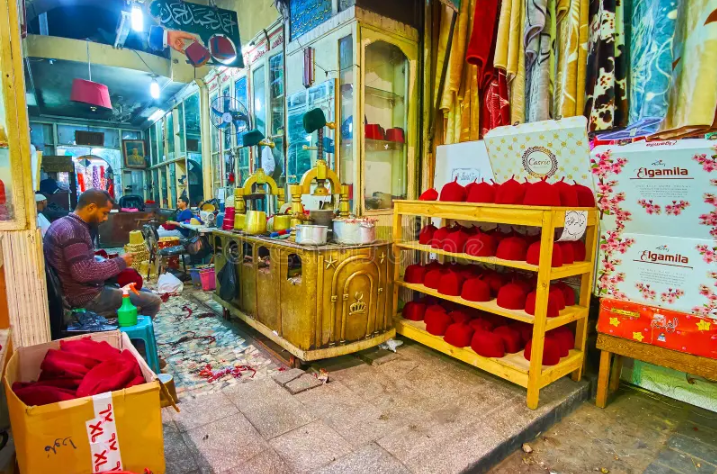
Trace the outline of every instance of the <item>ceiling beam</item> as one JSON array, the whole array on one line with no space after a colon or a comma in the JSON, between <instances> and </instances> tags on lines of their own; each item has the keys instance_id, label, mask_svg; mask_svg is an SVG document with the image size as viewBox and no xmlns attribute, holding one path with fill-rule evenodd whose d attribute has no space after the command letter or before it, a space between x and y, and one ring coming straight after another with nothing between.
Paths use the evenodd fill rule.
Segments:
<instances>
[{"instance_id":1,"label":"ceiling beam","mask_svg":"<svg viewBox=\"0 0 717 474\"><path fill-rule=\"evenodd\" d=\"M145 72L172 79L172 62L168 59L158 56L130 49L116 49L112 46L93 42L89 42L89 51L91 64L131 69ZM83 62L88 62L87 49L88 41L49 36L35 35L28 35L26 41L26 53L28 57Z\"/></svg>"}]
</instances>

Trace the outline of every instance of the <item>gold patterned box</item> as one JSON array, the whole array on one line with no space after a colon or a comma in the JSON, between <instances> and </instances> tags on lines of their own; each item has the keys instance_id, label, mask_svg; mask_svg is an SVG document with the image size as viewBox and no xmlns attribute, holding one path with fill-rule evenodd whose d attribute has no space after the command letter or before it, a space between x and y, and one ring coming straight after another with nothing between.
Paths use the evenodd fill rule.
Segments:
<instances>
[{"instance_id":1,"label":"gold patterned box","mask_svg":"<svg viewBox=\"0 0 717 474\"><path fill-rule=\"evenodd\" d=\"M534 181L547 176L549 182L558 181L564 177L568 182L573 180L594 189L590 166L590 149L586 130L587 122L585 116L574 117L495 128L486 134L485 141L496 182L501 183L509 179L514 175L516 179Z\"/></svg>"}]
</instances>

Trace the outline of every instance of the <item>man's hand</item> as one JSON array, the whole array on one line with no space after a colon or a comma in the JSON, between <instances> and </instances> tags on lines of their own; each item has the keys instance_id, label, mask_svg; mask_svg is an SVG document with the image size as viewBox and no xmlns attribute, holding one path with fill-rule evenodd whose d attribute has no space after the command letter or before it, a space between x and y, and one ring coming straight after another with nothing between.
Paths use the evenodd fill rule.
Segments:
<instances>
[{"instance_id":1,"label":"man's hand","mask_svg":"<svg viewBox=\"0 0 717 474\"><path fill-rule=\"evenodd\" d=\"M128 267L132 265L134 261L135 257L135 254L133 253L126 253L121 257L125 262Z\"/></svg>"}]
</instances>

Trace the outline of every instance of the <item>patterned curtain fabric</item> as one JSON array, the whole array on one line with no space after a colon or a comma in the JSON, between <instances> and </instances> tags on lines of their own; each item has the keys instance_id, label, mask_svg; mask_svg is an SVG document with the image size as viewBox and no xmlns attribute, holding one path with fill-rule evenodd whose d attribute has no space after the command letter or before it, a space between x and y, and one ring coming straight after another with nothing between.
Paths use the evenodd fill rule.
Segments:
<instances>
[{"instance_id":1,"label":"patterned curtain fabric","mask_svg":"<svg viewBox=\"0 0 717 474\"><path fill-rule=\"evenodd\" d=\"M630 105L629 122L631 126L644 119L657 117L662 118L666 115L671 78L673 37L675 33L678 5L675 0L634 0L632 16L632 32L630 44L631 71L630 76Z\"/></svg>"},{"instance_id":2,"label":"patterned curtain fabric","mask_svg":"<svg viewBox=\"0 0 717 474\"><path fill-rule=\"evenodd\" d=\"M625 42L624 11L622 0L590 0L589 14L590 18L590 34L588 44L588 58L585 109L584 114L588 118L590 131L597 131L626 126L628 117L627 78L627 54Z\"/></svg>"},{"instance_id":3,"label":"patterned curtain fabric","mask_svg":"<svg viewBox=\"0 0 717 474\"><path fill-rule=\"evenodd\" d=\"M550 118L549 108L550 100L550 67L551 45L550 24L551 20L548 0L527 0L527 6L525 18L525 39L526 73L528 85L526 89L526 117L528 122L547 120Z\"/></svg>"},{"instance_id":4,"label":"patterned curtain fabric","mask_svg":"<svg viewBox=\"0 0 717 474\"><path fill-rule=\"evenodd\" d=\"M525 62L523 36L524 18L524 0L503 0L500 12L494 59L494 67L505 72L506 86L508 93L510 105L510 116L509 123L525 122Z\"/></svg>"},{"instance_id":5,"label":"patterned curtain fabric","mask_svg":"<svg viewBox=\"0 0 717 474\"><path fill-rule=\"evenodd\" d=\"M677 16L677 24L674 38L672 72L672 85L669 91L667 114L656 137L664 139L682 136L701 135L712 130L717 130L717 0L686 0L681 3Z\"/></svg>"},{"instance_id":6,"label":"patterned curtain fabric","mask_svg":"<svg viewBox=\"0 0 717 474\"><path fill-rule=\"evenodd\" d=\"M553 108L555 116L569 117L582 114L584 108L587 56L589 5L588 0L559 0L556 10L556 32L557 36L555 44L556 70L556 77L553 95Z\"/></svg>"}]
</instances>

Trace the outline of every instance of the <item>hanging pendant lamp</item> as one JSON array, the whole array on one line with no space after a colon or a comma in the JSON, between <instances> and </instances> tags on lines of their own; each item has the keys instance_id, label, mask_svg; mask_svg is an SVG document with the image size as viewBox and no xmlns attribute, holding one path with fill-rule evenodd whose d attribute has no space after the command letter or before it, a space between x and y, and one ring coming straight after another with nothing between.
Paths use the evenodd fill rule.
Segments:
<instances>
[{"instance_id":1,"label":"hanging pendant lamp","mask_svg":"<svg viewBox=\"0 0 717 474\"><path fill-rule=\"evenodd\" d=\"M89 40L87 46L89 80L77 78L73 79L71 94L70 99L75 102L85 103L93 107L108 109L112 109L112 106L108 89L106 85L91 81L91 66L89 48Z\"/></svg>"}]
</instances>

